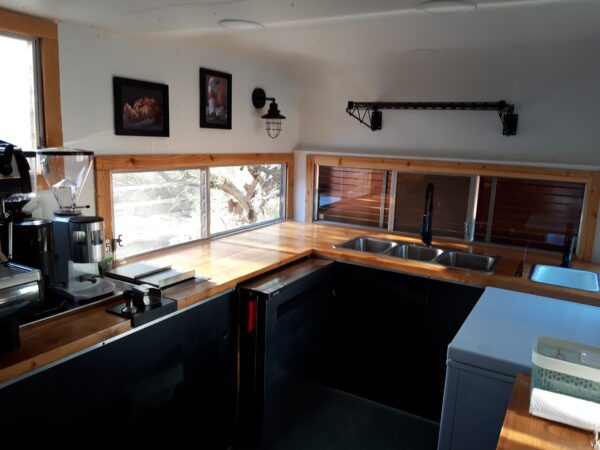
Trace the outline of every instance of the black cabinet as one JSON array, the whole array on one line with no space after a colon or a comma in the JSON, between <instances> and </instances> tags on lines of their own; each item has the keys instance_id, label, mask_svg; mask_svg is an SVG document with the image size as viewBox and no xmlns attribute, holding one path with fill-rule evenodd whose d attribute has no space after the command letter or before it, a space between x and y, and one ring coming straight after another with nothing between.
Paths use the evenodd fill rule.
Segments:
<instances>
[{"instance_id":1,"label":"black cabinet","mask_svg":"<svg viewBox=\"0 0 600 450\"><path fill-rule=\"evenodd\" d=\"M2 412L0 431L2 442L84 443L89 444L101 441L157 444L163 442L171 444L195 442L198 448L213 449L227 448L232 442L235 419L236 362L236 297L230 292L192 306L173 315L132 332L34 375L0 389L0 408Z\"/></svg>"},{"instance_id":2,"label":"black cabinet","mask_svg":"<svg viewBox=\"0 0 600 450\"><path fill-rule=\"evenodd\" d=\"M437 422L440 418L444 384L447 347L482 293L482 289L382 270L347 264L337 263L335 269L334 285L336 313L333 318L327 375L328 383L337 388Z\"/></svg>"},{"instance_id":3,"label":"black cabinet","mask_svg":"<svg viewBox=\"0 0 600 450\"><path fill-rule=\"evenodd\" d=\"M271 448L305 410L315 393L315 385L322 383L322 368L326 361L329 326L332 322L332 270L335 264L328 261L312 258L291 265L244 284L238 288L241 302L240 359L240 429L239 444L247 447L261 442L267 448Z\"/></svg>"}]
</instances>

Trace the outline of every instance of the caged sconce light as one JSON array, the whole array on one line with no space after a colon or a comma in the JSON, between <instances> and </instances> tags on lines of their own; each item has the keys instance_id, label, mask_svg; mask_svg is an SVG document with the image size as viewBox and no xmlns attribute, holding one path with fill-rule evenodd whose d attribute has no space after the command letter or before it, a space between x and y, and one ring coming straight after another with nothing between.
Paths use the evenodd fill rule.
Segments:
<instances>
[{"instance_id":1,"label":"caged sconce light","mask_svg":"<svg viewBox=\"0 0 600 450\"><path fill-rule=\"evenodd\" d=\"M282 127L281 126L281 121L287 118L282 115L278 108L278 104L276 103L275 98L266 97L266 94L264 90L260 88L255 88L252 94L252 102L255 108L262 109L265 105L267 100L271 101L267 114L261 116L261 118L266 120L266 131L268 136L274 139L280 135Z\"/></svg>"}]
</instances>

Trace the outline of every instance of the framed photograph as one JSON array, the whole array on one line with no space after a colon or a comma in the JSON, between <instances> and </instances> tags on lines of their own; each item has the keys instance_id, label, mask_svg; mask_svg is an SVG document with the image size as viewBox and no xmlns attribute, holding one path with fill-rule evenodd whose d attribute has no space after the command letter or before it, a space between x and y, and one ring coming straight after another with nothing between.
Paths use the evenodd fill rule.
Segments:
<instances>
[{"instance_id":1,"label":"framed photograph","mask_svg":"<svg viewBox=\"0 0 600 450\"><path fill-rule=\"evenodd\" d=\"M115 134L120 135L169 137L169 108L168 85L118 77L113 77L114 112Z\"/></svg>"},{"instance_id":2,"label":"framed photograph","mask_svg":"<svg viewBox=\"0 0 600 450\"><path fill-rule=\"evenodd\" d=\"M232 78L231 74L200 68L200 128L207 128L231 129L232 101Z\"/></svg>"}]
</instances>

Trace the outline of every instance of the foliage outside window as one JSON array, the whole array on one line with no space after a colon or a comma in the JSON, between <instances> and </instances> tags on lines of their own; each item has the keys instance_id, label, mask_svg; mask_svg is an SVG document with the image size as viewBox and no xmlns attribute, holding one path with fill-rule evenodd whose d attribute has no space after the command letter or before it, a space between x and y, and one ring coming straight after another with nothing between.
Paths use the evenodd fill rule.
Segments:
<instances>
[{"instance_id":1,"label":"foliage outside window","mask_svg":"<svg viewBox=\"0 0 600 450\"><path fill-rule=\"evenodd\" d=\"M38 129L38 107L37 103L36 66L37 62L35 40L31 38L16 37L0 34L0 54L6 63L4 70L0 71L0 104L4 105L0 110L0 139L19 146L24 150L32 150L37 148L39 136Z\"/></svg>"},{"instance_id":2,"label":"foliage outside window","mask_svg":"<svg viewBox=\"0 0 600 450\"><path fill-rule=\"evenodd\" d=\"M279 164L233 166L175 170L161 170L138 172L118 172L111 175L113 206L114 237L121 235L124 246L117 249L117 259L206 238L211 236L281 219L285 216L285 210L283 182L285 165Z\"/></svg>"},{"instance_id":3,"label":"foliage outside window","mask_svg":"<svg viewBox=\"0 0 600 450\"><path fill-rule=\"evenodd\" d=\"M427 184L434 183L433 236L459 239L469 241L473 240L556 251L561 251L566 235L575 236L579 233L585 193L585 183L534 180L499 177L480 177L476 175L454 175L415 173L405 173L397 171L318 165L316 173L315 187L316 191L314 219L390 230L419 235L421 228Z\"/></svg>"},{"instance_id":4,"label":"foliage outside window","mask_svg":"<svg viewBox=\"0 0 600 450\"><path fill-rule=\"evenodd\" d=\"M256 224L279 219L284 216L282 197L282 188L283 164L266 164L262 165L230 166L210 168L210 229L212 235Z\"/></svg>"}]
</instances>

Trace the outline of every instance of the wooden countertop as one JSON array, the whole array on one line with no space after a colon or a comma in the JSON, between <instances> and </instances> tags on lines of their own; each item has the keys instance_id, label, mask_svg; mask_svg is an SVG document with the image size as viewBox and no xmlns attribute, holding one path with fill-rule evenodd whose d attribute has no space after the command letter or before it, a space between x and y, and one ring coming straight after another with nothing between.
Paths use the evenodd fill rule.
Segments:
<instances>
[{"instance_id":1,"label":"wooden countertop","mask_svg":"<svg viewBox=\"0 0 600 450\"><path fill-rule=\"evenodd\" d=\"M522 278L514 276L522 257L522 251L487 245L469 245L456 242L434 240L433 245L494 254L501 256L493 275L451 269L428 264L332 248L336 244L360 235L366 235L418 243L418 238L383 232L374 232L356 228L325 224L308 224L291 221L276 224L204 242L191 244L157 252L151 256L129 259L126 263L142 260L170 264L175 267L196 269L196 273L211 277L210 282L178 285L166 291L164 295L177 300L180 309L235 287L239 283L310 255L394 270L416 275L484 287L490 286L564 299L600 306L600 294L555 287L532 282L527 279L532 263L560 264L560 256L529 250ZM107 303L74 314L20 327L21 346L18 350L0 355L0 384L130 330L129 321L106 312ZM600 272L600 265L574 263L574 266Z\"/></svg>"},{"instance_id":2,"label":"wooden countertop","mask_svg":"<svg viewBox=\"0 0 600 450\"><path fill-rule=\"evenodd\" d=\"M593 439L593 433L534 416L529 413L530 393L530 376L518 373L515 383L501 432L497 448L499 450L590 450Z\"/></svg>"}]
</instances>

